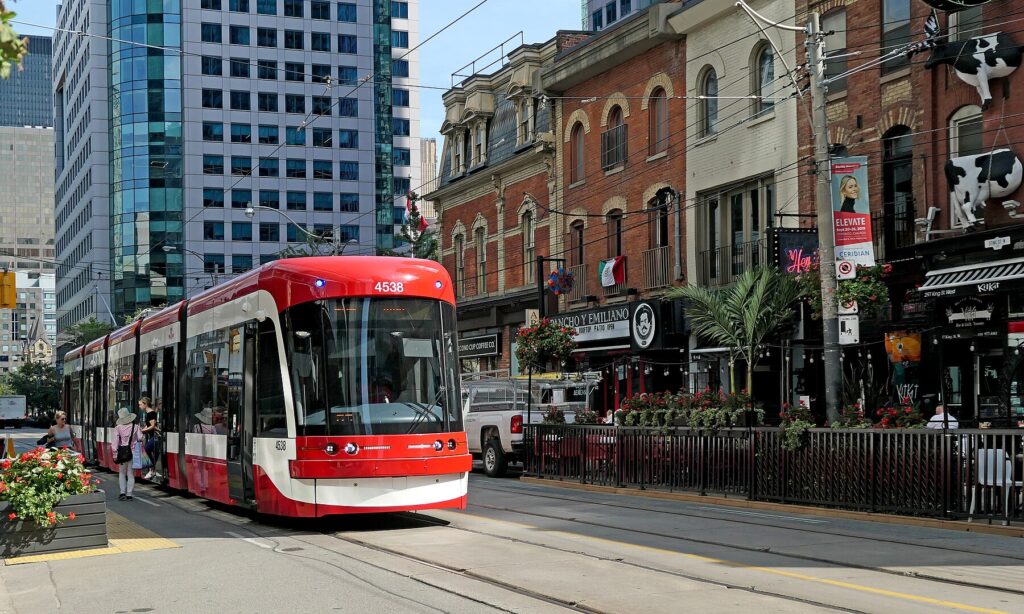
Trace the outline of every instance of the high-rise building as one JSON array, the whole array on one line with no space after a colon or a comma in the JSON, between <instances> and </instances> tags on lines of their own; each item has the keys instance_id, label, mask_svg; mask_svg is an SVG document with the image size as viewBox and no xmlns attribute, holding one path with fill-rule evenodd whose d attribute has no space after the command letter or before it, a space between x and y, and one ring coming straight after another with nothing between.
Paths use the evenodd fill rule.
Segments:
<instances>
[{"instance_id":1,"label":"high-rise building","mask_svg":"<svg viewBox=\"0 0 1024 614\"><path fill-rule=\"evenodd\" d=\"M430 193L437 189L437 142L435 138L421 139L421 152L420 173L422 185L418 191L421 195ZM420 214L432 221L436 219L436 212L432 201L423 200L419 202Z\"/></svg>"},{"instance_id":2,"label":"high-rise building","mask_svg":"<svg viewBox=\"0 0 1024 614\"><path fill-rule=\"evenodd\" d=\"M24 58L21 69L15 69L8 80L0 79L0 126L9 126L22 127L26 126L45 127L53 127L53 104L51 82L51 38L44 36L28 36L28 55Z\"/></svg>"},{"instance_id":3,"label":"high-rise building","mask_svg":"<svg viewBox=\"0 0 1024 614\"><path fill-rule=\"evenodd\" d=\"M59 260L64 268L57 291L62 305L61 329L89 315L118 315L174 301L272 259L289 246L307 242L303 229L346 244L345 253L369 253L394 246L396 204L404 207L404 194L419 180L418 57L412 50L419 38L417 3L382 0L199 0L187 4L65 0L58 14L58 28L83 31L97 36L58 35L55 40L54 84L57 104L57 196ZM99 36L121 40L110 44Z\"/></svg>"}]
</instances>

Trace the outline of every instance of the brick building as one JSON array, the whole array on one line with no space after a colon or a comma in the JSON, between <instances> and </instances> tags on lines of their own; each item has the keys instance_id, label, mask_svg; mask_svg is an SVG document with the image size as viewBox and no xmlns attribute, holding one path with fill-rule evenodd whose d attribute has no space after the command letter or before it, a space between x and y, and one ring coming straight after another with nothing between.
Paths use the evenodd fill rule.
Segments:
<instances>
[{"instance_id":1,"label":"brick building","mask_svg":"<svg viewBox=\"0 0 1024 614\"><path fill-rule=\"evenodd\" d=\"M461 356L465 372L510 369L516 374L513 343L516 330L525 320L527 309L537 308L535 257L551 254L552 216L546 212L554 187L553 139L549 117L549 105L543 103L536 88L541 67L550 63L563 44L576 40L571 33L562 33L545 43L524 45L509 53L505 66L491 74L475 74L442 95L447 113L441 132L445 138L436 190L423 196L433 202L440 219L441 259L456 285Z\"/></svg>"},{"instance_id":2,"label":"brick building","mask_svg":"<svg viewBox=\"0 0 1024 614\"><path fill-rule=\"evenodd\" d=\"M1024 215L1017 203L1024 198L1022 190L989 201L975 213L984 221L969 226L959 222L943 168L950 159L1009 147L1020 159L1024 123L1016 119L1024 110L1024 99L1017 94L1024 85L1024 71L991 81L992 104L983 111L979 93L943 64L927 68L930 50L908 58L901 53L880 65L842 77L843 72L876 60L887 50L925 38L924 24L930 10L926 3L909 0L824 1L797 6L821 13L828 54L860 53L831 61L825 71L832 79L827 97L830 143L836 156L867 156L875 260L893 264L889 279L891 312L877 321L861 321L861 346L846 349L846 368L871 361L880 379L899 378L894 394L922 403L928 416L934 403L943 402L963 424L1015 425L1024 419L1024 369L1021 364L1024 323L1024 300L1019 285L1024 279ZM1024 10L1021 0L995 0L956 14L938 13L939 25L950 38L936 54L963 55L957 46L973 37L1007 32L1014 45L1022 39L1004 18ZM923 347L920 356L891 367L882 345L885 338L908 340ZM800 122L800 155L812 154L810 128ZM800 192L813 198L813 178L805 175Z\"/></svg>"}]
</instances>

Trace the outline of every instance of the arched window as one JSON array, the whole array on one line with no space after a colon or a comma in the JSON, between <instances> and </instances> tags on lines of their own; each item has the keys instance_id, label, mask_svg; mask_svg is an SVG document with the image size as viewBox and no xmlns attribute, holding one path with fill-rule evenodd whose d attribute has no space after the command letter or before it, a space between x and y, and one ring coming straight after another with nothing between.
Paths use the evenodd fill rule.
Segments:
<instances>
[{"instance_id":1,"label":"arched window","mask_svg":"<svg viewBox=\"0 0 1024 614\"><path fill-rule=\"evenodd\" d=\"M649 248L669 246L669 205L671 198L671 193L669 189L664 188L648 203L649 209Z\"/></svg>"},{"instance_id":2,"label":"arched window","mask_svg":"<svg viewBox=\"0 0 1024 614\"><path fill-rule=\"evenodd\" d=\"M464 258L465 240L462 234L455 236L453 243L455 254L455 278L456 294L461 297L465 295L465 262Z\"/></svg>"},{"instance_id":3,"label":"arched window","mask_svg":"<svg viewBox=\"0 0 1024 614\"><path fill-rule=\"evenodd\" d=\"M617 105L610 110L608 120L608 128L602 135L602 168L606 170L624 165L626 160L626 128L622 108Z\"/></svg>"},{"instance_id":4,"label":"arched window","mask_svg":"<svg viewBox=\"0 0 1024 614\"><path fill-rule=\"evenodd\" d=\"M951 116L949 124L950 152L950 158L978 154L983 152L983 119L981 107L974 105L966 105L961 107Z\"/></svg>"},{"instance_id":5,"label":"arched window","mask_svg":"<svg viewBox=\"0 0 1024 614\"><path fill-rule=\"evenodd\" d=\"M569 248L568 260L570 266L576 266L584 264L584 222L581 220L577 220L570 225Z\"/></svg>"},{"instance_id":6,"label":"arched window","mask_svg":"<svg viewBox=\"0 0 1024 614\"><path fill-rule=\"evenodd\" d=\"M530 283L534 282L535 254L534 220L532 211L527 211L522 214L521 224L523 247L523 275L524 285Z\"/></svg>"},{"instance_id":7,"label":"arched window","mask_svg":"<svg viewBox=\"0 0 1024 614\"><path fill-rule=\"evenodd\" d=\"M622 255L623 212L617 208L608 212L606 216L608 247L608 258Z\"/></svg>"},{"instance_id":8,"label":"arched window","mask_svg":"<svg viewBox=\"0 0 1024 614\"><path fill-rule=\"evenodd\" d=\"M892 259L887 255L892 249L909 245L914 242L914 234L915 208L913 192L912 138L908 127L900 125L889 130L883 137L883 210L885 218L885 253L876 255L881 258Z\"/></svg>"},{"instance_id":9,"label":"arched window","mask_svg":"<svg viewBox=\"0 0 1024 614\"><path fill-rule=\"evenodd\" d=\"M578 122L573 126L571 133L570 146L570 179L571 183L576 183L583 180L585 176L584 169L584 158L585 154L584 143L584 129L582 123Z\"/></svg>"},{"instance_id":10,"label":"arched window","mask_svg":"<svg viewBox=\"0 0 1024 614\"><path fill-rule=\"evenodd\" d=\"M485 229L479 226L474 232L474 241L475 245L477 269L476 273L477 287L477 295L486 293L486 252Z\"/></svg>"},{"instance_id":11,"label":"arched window","mask_svg":"<svg viewBox=\"0 0 1024 614\"><path fill-rule=\"evenodd\" d=\"M649 155L654 155L667 150L668 144L668 123L667 96L664 88L658 87L652 93L648 101L649 123Z\"/></svg>"},{"instance_id":12,"label":"arched window","mask_svg":"<svg viewBox=\"0 0 1024 614\"><path fill-rule=\"evenodd\" d=\"M771 112L774 106L774 102L771 98L774 94L774 83L775 79L774 68L774 51L769 44L763 43L757 49L754 55L754 61L751 73L754 80L752 90L752 95L760 97L754 100L754 108L755 116Z\"/></svg>"},{"instance_id":13,"label":"arched window","mask_svg":"<svg viewBox=\"0 0 1024 614\"><path fill-rule=\"evenodd\" d=\"M701 76L698 83L698 95L702 96L698 103L699 117L699 136L704 137L716 134L718 117L718 82L717 75L713 67L707 66Z\"/></svg>"}]
</instances>

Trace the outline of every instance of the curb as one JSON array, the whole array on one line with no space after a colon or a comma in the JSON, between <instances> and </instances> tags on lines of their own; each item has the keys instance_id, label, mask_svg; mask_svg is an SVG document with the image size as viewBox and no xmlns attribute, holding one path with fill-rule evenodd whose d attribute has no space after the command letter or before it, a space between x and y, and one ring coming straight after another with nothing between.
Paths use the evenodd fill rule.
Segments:
<instances>
[{"instance_id":1,"label":"curb","mask_svg":"<svg viewBox=\"0 0 1024 614\"><path fill-rule=\"evenodd\" d=\"M663 500L716 505L765 511L796 513L812 516L874 522L878 523L950 530L975 533L1024 538L1024 526L1001 526L981 523L905 516L898 515L814 507L802 505L754 501L709 495L612 487L521 476L519 482L527 484L551 486L574 490L607 494L644 497Z\"/></svg>"}]
</instances>

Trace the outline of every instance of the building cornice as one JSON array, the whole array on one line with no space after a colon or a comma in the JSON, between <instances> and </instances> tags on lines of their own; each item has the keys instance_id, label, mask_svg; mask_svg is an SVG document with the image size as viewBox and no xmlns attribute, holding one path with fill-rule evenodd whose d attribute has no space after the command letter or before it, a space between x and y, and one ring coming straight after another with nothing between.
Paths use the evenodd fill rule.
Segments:
<instances>
[{"instance_id":1,"label":"building cornice","mask_svg":"<svg viewBox=\"0 0 1024 614\"><path fill-rule=\"evenodd\" d=\"M550 152L541 144L537 144L531 150L520 153L493 166L489 166L423 196L424 199L438 203L438 207L441 211L446 207L455 205L495 190L497 186L493 176L500 177L511 174L534 165L538 166L536 171L525 176L532 176L538 173L543 172L549 168L545 163L550 162ZM465 199L459 198L464 195L469 196Z\"/></svg>"}]
</instances>

